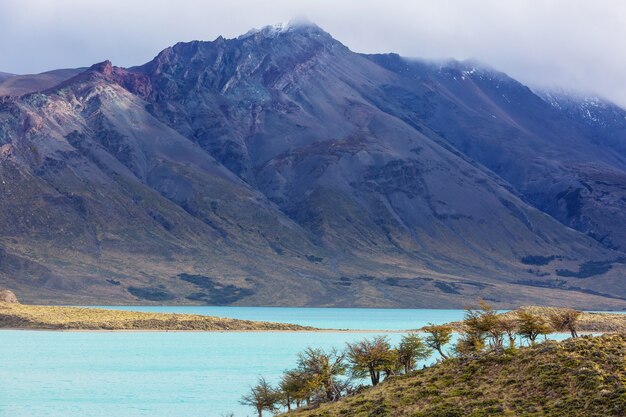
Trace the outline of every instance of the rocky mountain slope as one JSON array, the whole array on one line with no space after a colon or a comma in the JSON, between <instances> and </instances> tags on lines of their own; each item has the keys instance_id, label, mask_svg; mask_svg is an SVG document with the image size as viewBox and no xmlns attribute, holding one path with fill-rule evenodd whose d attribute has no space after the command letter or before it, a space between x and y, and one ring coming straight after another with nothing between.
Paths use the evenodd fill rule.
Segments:
<instances>
[{"instance_id":1,"label":"rocky mountain slope","mask_svg":"<svg viewBox=\"0 0 626 417\"><path fill-rule=\"evenodd\" d=\"M0 99L0 284L13 289L26 301L89 303L175 303L378 306L460 306L479 295L500 306L529 303L572 304L597 308L626 308L624 248L624 154L618 146L606 146L578 122L507 76L453 62L443 67L395 57L357 55L315 25L304 25L261 28L235 39L182 43L166 49L146 65L123 70L106 61L38 92ZM605 140L620 143L619 135L602 134Z\"/></svg>"},{"instance_id":2,"label":"rocky mountain slope","mask_svg":"<svg viewBox=\"0 0 626 417\"><path fill-rule=\"evenodd\" d=\"M626 247L625 219L626 207L626 147L625 112L613 104L604 103L610 110L595 113L597 127L589 124L590 119L584 114L554 106L555 100L542 99L525 86L503 74L476 64L451 62L443 66L415 61L409 61L395 55L370 56L370 58L400 75L406 82L387 88L388 94L379 95L382 106L416 126L427 126L460 151L488 168L515 187L531 204L565 224L590 236L606 246L624 251ZM576 100L575 96L561 95L563 100Z\"/></svg>"}]
</instances>

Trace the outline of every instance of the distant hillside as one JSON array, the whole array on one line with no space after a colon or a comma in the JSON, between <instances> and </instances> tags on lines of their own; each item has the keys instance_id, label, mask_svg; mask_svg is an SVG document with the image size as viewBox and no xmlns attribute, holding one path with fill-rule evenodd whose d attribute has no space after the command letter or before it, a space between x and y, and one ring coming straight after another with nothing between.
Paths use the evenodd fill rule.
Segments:
<instances>
[{"instance_id":1,"label":"distant hillside","mask_svg":"<svg viewBox=\"0 0 626 417\"><path fill-rule=\"evenodd\" d=\"M0 98L0 281L27 302L82 304L204 304L409 307L462 307L468 299L482 297L498 307L539 304L595 309L626 309L626 163L619 147L606 145L619 139L619 125L591 134L587 126L504 74L473 63L426 63L392 55L364 55L353 52L313 23L262 28L233 39L179 43L165 49L146 65L125 69L104 61L84 70L61 70L33 76L12 77L0 84L12 94Z\"/></svg>"},{"instance_id":2,"label":"distant hillside","mask_svg":"<svg viewBox=\"0 0 626 417\"><path fill-rule=\"evenodd\" d=\"M440 364L418 371L413 375L388 379L380 385L334 403L323 405L314 410L294 412L288 415L315 417L349 416L354 417L386 416L393 417L473 417L491 416L592 417L618 417L626 415L626 335L606 335L598 337L589 336L558 342L548 341L531 348L523 348L513 354L499 355L485 355L473 360L449 359Z\"/></svg>"},{"instance_id":3,"label":"distant hillside","mask_svg":"<svg viewBox=\"0 0 626 417\"><path fill-rule=\"evenodd\" d=\"M14 74L7 73L3 72L0 72L0 83L1 83L5 80L14 76L16 75Z\"/></svg>"},{"instance_id":4,"label":"distant hillside","mask_svg":"<svg viewBox=\"0 0 626 417\"><path fill-rule=\"evenodd\" d=\"M15 75L11 74L7 77L3 77L4 74L0 74L0 96L19 96L34 92L43 91L53 87L70 78L85 70L85 68L79 68L77 69L62 69L50 71L38 74L20 75Z\"/></svg>"}]
</instances>

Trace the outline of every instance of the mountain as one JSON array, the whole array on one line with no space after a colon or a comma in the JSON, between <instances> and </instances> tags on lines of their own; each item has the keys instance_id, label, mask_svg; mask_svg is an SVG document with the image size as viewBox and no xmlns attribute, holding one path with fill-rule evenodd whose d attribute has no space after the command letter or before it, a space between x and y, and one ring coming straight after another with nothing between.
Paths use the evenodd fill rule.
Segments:
<instances>
[{"instance_id":1,"label":"mountain","mask_svg":"<svg viewBox=\"0 0 626 417\"><path fill-rule=\"evenodd\" d=\"M622 152L592 137L586 128L514 80L490 70L467 70L462 62L439 66L390 55L368 56L354 53L314 24L292 24L254 30L237 38L175 44L142 66L124 69L105 61L41 91L2 99L0 106L0 184L4 197L0 203L0 286L13 287L26 302L83 303L177 303L434 307L461 306L478 295L500 306L534 303L609 308L626 308L623 241L620 185L625 172ZM591 185L610 194L589 195L574 187L592 173L609 185ZM576 211L578 222L559 215L563 208Z\"/></svg>"},{"instance_id":2,"label":"mountain","mask_svg":"<svg viewBox=\"0 0 626 417\"><path fill-rule=\"evenodd\" d=\"M550 90L540 89L536 93L565 116L576 121L578 125L583 127L585 132L593 141L599 145L613 148L623 156L626 152L626 111L614 103L597 96L578 93L567 92L561 89L554 89Z\"/></svg>"},{"instance_id":3,"label":"mountain","mask_svg":"<svg viewBox=\"0 0 626 417\"><path fill-rule=\"evenodd\" d=\"M0 96L19 96L34 92L43 91L53 87L84 71L86 68L79 68L75 69L62 69L50 71L38 74L22 75L17 75L0 73Z\"/></svg>"},{"instance_id":4,"label":"mountain","mask_svg":"<svg viewBox=\"0 0 626 417\"><path fill-rule=\"evenodd\" d=\"M545 100L535 94L527 87L501 73L472 63L451 62L444 66L404 59L396 55L379 55L370 58L405 78L403 84L385 87L388 93L377 97L383 107L418 127L427 126L464 154L485 166L509 183L533 205L565 224L588 235L608 247L623 251L626 247L626 179L626 131L624 127L624 111L613 105L610 109L616 115L606 113L597 117L607 121L605 130L590 127L580 115L554 107L554 101Z\"/></svg>"},{"instance_id":5,"label":"mountain","mask_svg":"<svg viewBox=\"0 0 626 417\"><path fill-rule=\"evenodd\" d=\"M15 76L15 74L8 73L2 72L0 72L0 83L7 79Z\"/></svg>"}]
</instances>

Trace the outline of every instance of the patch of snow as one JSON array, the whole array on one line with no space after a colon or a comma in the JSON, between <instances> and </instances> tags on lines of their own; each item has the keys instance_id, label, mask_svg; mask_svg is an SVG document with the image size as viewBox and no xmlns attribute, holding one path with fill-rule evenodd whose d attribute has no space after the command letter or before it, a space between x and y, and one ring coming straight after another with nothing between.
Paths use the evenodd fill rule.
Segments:
<instances>
[{"instance_id":1,"label":"patch of snow","mask_svg":"<svg viewBox=\"0 0 626 417\"><path fill-rule=\"evenodd\" d=\"M462 73L465 76L470 76L477 72L477 67L474 67L470 70L463 70Z\"/></svg>"},{"instance_id":2,"label":"patch of snow","mask_svg":"<svg viewBox=\"0 0 626 417\"><path fill-rule=\"evenodd\" d=\"M295 19L288 22L283 22L272 25L266 26L259 29L255 28L250 30L246 33L240 36L236 39L244 39L257 34L261 34L267 37L272 38L276 37L282 34L301 28L316 28L317 26L313 23L305 19Z\"/></svg>"},{"instance_id":3,"label":"patch of snow","mask_svg":"<svg viewBox=\"0 0 626 417\"><path fill-rule=\"evenodd\" d=\"M261 28L254 28L250 30L244 34L239 36L237 39L244 39L257 34L261 33L268 37L275 37L279 35L288 31L291 26L289 22L282 22L273 25L269 25Z\"/></svg>"}]
</instances>

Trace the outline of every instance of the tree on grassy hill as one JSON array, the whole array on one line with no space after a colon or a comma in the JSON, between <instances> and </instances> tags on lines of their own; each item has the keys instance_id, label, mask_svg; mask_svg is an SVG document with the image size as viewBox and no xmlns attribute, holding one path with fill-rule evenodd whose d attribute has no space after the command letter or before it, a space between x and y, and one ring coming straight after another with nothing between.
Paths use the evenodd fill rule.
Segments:
<instances>
[{"instance_id":1,"label":"tree on grassy hill","mask_svg":"<svg viewBox=\"0 0 626 417\"><path fill-rule=\"evenodd\" d=\"M483 350L485 346L485 339L483 335L475 331L465 331L457 341L453 348L456 355L466 357L474 356L475 355Z\"/></svg>"},{"instance_id":2,"label":"tree on grassy hill","mask_svg":"<svg viewBox=\"0 0 626 417\"><path fill-rule=\"evenodd\" d=\"M397 348L397 359L400 365L403 367L405 374L407 374L415 369L417 361L427 359L430 355L431 351L420 337L415 333L409 333L403 336Z\"/></svg>"},{"instance_id":3,"label":"tree on grassy hill","mask_svg":"<svg viewBox=\"0 0 626 417\"><path fill-rule=\"evenodd\" d=\"M431 323L422 329L427 335L425 339L426 345L432 349L436 350L441 356L444 359L448 359L448 355L443 352L443 347L450 342L452 335L453 330L451 326L445 325L435 325Z\"/></svg>"},{"instance_id":4,"label":"tree on grassy hill","mask_svg":"<svg viewBox=\"0 0 626 417\"><path fill-rule=\"evenodd\" d=\"M305 374L298 370L289 370L284 373L279 384L279 388L282 395L282 402L289 412L292 403L295 403L296 407L300 407L301 404L305 402L309 402L311 395L309 380Z\"/></svg>"},{"instance_id":5,"label":"tree on grassy hill","mask_svg":"<svg viewBox=\"0 0 626 417\"><path fill-rule=\"evenodd\" d=\"M347 368L345 361L345 353L333 349L328 352L321 349L308 348L298 355L298 363L297 370L306 376L307 386L312 398L319 400L334 401L340 399L345 388L345 383L338 378L345 375Z\"/></svg>"},{"instance_id":6,"label":"tree on grassy hill","mask_svg":"<svg viewBox=\"0 0 626 417\"><path fill-rule=\"evenodd\" d=\"M277 405L280 400L280 393L272 387L263 377L260 377L256 385L250 388L249 392L242 397L240 404L247 405L254 407L258 413L258 417L262 417L262 412L265 411L273 412L277 410Z\"/></svg>"},{"instance_id":7,"label":"tree on grassy hill","mask_svg":"<svg viewBox=\"0 0 626 417\"><path fill-rule=\"evenodd\" d=\"M392 374L397 363L397 352L391 346L386 336L377 336L371 339L364 339L360 341L352 343L347 343L346 356L353 376L357 378L361 378L368 375L374 387L381 381L381 373Z\"/></svg>"},{"instance_id":8,"label":"tree on grassy hill","mask_svg":"<svg viewBox=\"0 0 626 417\"><path fill-rule=\"evenodd\" d=\"M516 335L517 337L518 324L516 319L508 317L500 316L498 325L503 334L507 335L508 341L508 349L514 349L515 347Z\"/></svg>"},{"instance_id":9,"label":"tree on grassy hill","mask_svg":"<svg viewBox=\"0 0 626 417\"><path fill-rule=\"evenodd\" d=\"M504 334L502 318L489 304L481 300L476 307L467 307L464 320L465 336L461 343L465 345L466 349L472 349L475 351L481 351L485 346L485 340L487 340L490 349L496 351L502 350L504 343Z\"/></svg>"},{"instance_id":10,"label":"tree on grassy hill","mask_svg":"<svg viewBox=\"0 0 626 417\"><path fill-rule=\"evenodd\" d=\"M561 331L568 330L573 338L578 337L577 329L580 316L582 312L572 309L563 309L565 310L560 310L551 314L549 317L550 322L555 331Z\"/></svg>"},{"instance_id":11,"label":"tree on grassy hill","mask_svg":"<svg viewBox=\"0 0 626 417\"><path fill-rule=\"evenodd\" d=\"M552 332L552 329L543 317L524 310L517 311L518 334L524 338L528 339L531 344L535 344L536 340L539 335L546 335Z\"/></svg>"}]
</instances>

